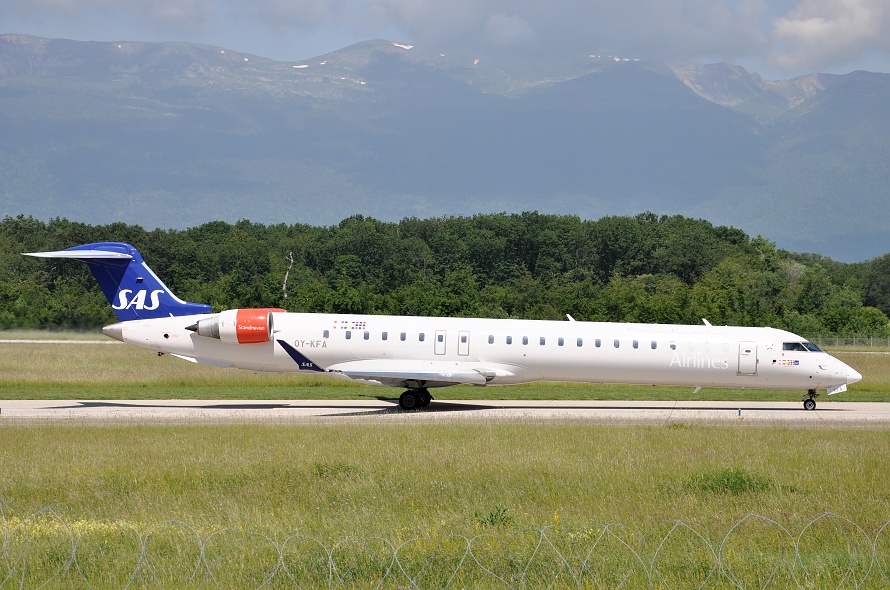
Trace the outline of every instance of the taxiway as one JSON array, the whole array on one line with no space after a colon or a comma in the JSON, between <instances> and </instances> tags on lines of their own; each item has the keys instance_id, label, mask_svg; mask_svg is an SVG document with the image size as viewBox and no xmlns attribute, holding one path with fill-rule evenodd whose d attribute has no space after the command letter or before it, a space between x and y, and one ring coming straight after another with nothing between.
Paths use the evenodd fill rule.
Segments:
<instances>
[{"instance_id":1,"label":"taxiway","mask_svg":"<svg viewBox=\"0 0 890 590\"><path fill-rule=\"evenodd\" d=\"M48 423L119 424L217 424L247 422L258 423L350 423L374 421L385 422L430 423L509 421L559 421L612 424L749 424L817 427L890 427L890 403L864 402L821 402L815 411L805 411L799 402L653 401L596 401L552 400L547 401L485 400L435 401L422 411L406 412L400 410L396 400L373 400L94 400L40 400L0 401L0 425Z\"/></svg>"}]
</instances>

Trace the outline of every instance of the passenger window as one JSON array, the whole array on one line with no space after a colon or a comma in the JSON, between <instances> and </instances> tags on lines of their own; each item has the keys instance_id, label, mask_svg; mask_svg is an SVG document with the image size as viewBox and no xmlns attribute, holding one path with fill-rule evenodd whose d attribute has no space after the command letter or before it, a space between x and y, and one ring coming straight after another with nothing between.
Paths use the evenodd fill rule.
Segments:
<instances>
[{"instance_id":1,"label":"passenger window","mask_svg":"<svg viewBox=\"0 0 890 590\"><path fill-rule=\"evenodd\" d=\"M512 336L507 336L506 339L506 344L510 345L511 343L512 345Z\"/></svg>"},{"instance_id":2,"label":"passenger window","mask_svg":"<svg viewBox=\"0 0 890 590\"><path fill-rule=\"evenodd\" d=\"M651 340L651 349L653 349L653 350L657 349L657 342L653 340L652 342Z\"/></svg>"},{"instance_id":3,"label":"passenger window","mask_svg":"<svg viewBox=\"0 0 890 590\"><path fill-rule=\"evenodd\" d=\"M599 348L600 346L601 348L601 339L597 338L596 340L595 338L595 347Z\"/></svg>"},{"instance_id":4,"label":"passenger window","mask_svg":"<svg viewBox=\"0 0 890 590\"><path fill-rule=\"evenodd\" d=\"M382 331L382 340L384 340L384 341L388 340L388 333L384 331L383 333Z\"/></svg>"},{"instance_id":5,"label":"passenger window","mask_svg":"<svg viewBox=\"0 0 890 590\"><path fill-rule=\"evenodd\" d=\"M403 331L400 335L400 339L401 341L405 341L406 339L406 333L404 332Z\"/></svg>"},{"instance_id":6,"label":"passenger window","mask_svg":"<svg viewBox=\"0 0 890 590\"><path fill-rule=\"evenodd\" d=\"M546 342L546 341L545 337L540 337L539 344L542 346L544 346Z\"/></svg>"},{"instance_id":7,"label":"passenger window","mask_svg":"<svg viewBox=\"0 0 890 590\"><path fill-rule=\"evenodd\" d=\"M614 342L614 347L619 349L620 343L618 339L615 339Z\"/></svg>"},{"instance_id":8,"label":"passenger window","mask_svg":"<svg viewBox=\"0 0 890 590\"><path fill-rule=\"evenodd\" d=\"M347 340L351 339L351 331L346 331L345 333L345 337Z\"/></svg>"},{"instance_id":9,"label":"passenger window","mask_svg":"<svg viewBox=\"0 0 890 590\"><path fill-rule=\"evenodd\" d=\"M670 345L669 344L671 350L676 350L677 346L675 342L671 342Z\"/></svg>"},{"instance_id":10,"label":"passenger window","mask_svg":"<svg viewBox=\"0 0 890 590\"><path fill-rule=\"evenodd\" d=\"M638 340L633 340L633 341L632 345L634 349L638 349L639 345Z\"/></svg>"},{"instance_id":11,"label":"passenger window","mask_svg":"<svg viewBox=\"0 0 890 590\"><path fill-rule=\"evenodd\" d=\"M564 339L563 337L559 337L558 340L558 346L563 346L564 344Z\"/></svg>"},{"instance_id":12,"label":"passenger window","mask_svg":"<svg viewBox=\"0 0 890 590\"><path fill-rule=\"evenodd\" d=\"M460 338L461 343L467 343L468 339L469 338L465 335L462 335Z\"/></svg>"},{"instance_id":13,"label":"passenger window","mask_svg":"<svg viewBox=\"0 0 890 590\"><path fill-rule=\"evenodd\" d=\"M419 341L421 342L425 341L425 333L420 333L419 336Z\"/></svg>"},{"instance_id":14,"label":"passenger window","mask_svg":"<svg viewBox=\"0 0 890 590\"><path fill-rule=\"evenodd\" d=\"M369 340L370 335L368 331L365 331L363 335L364 340Z\"/></svg>"},{"instance_id":15,"label":"passenger window","mask_svg":"<svg viewBox=\"0 0 890 590\"><path fill-rule=\"evenodd\" d=\"M489 335L488 338L488 342L489 344L493 344L495 339L493 335Z\"/></svg>"},{"instance_id":16,"label":"passenger window","mask_svg":"<svg viewBox=\"0 0 890 590\"><path fill-rule=\"evenodd\" d=\"M522 343L523 345L527 345L528 343L528 338L527 336L523 336L522 339Z\"/></svg>"},{"instance_id":17,"label":"passenger window","mask_svg":"<svg viewBox=\"0 0 890 590\"><path fill-rule=\"evenodd\" d=\"M582 338L578 338L577 341L577 347L582 347L583 345L583 340Z\"/></svg>"},{"instance_id":18,"label":"passenger window","mask_svg":"<svg viewBox=\"0 0 890 590\"><path fill-rule=\"evenodd\" d=\"M437 337L437 341L440 343L444 342L444 335L442 334L438 334Z\"/></svg>"},{"instance_id":19,"label":"passenger window","mask_svg":"<svg viewBox=\"0 0 890 590\"><path fill-rule=\"evenodd\" d=\"M323 334L323 338L328 339L329 337L329 330L324 330Z\"/></svg>"}]
</instances>

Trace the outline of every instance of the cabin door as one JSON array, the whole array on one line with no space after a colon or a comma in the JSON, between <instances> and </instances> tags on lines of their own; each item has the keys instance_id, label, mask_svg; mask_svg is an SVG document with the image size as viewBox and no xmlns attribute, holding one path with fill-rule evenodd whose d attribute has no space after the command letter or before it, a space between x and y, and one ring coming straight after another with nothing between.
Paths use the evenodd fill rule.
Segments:
<instances>
[{"instance_id":1,"label":"cabin door","mask_svg":"<svg viewBox=\"0 0 890 590\"><path fill-rule=\"evenodd\" d=\"M469 331L459 331L458 350L458 355L465 356L469 355L469 341L470 335Z\"/></svg>"},{"instance_id":2,"label":"cabin door","mask_svg":"<svg viewBox=\"0 0 890 590\"><path fill-rule=\"evenodd\" d=\"M738 374L743 375L757 375L757 344L754 342L741 342L739 345L738 370Z\"/></svg>"}]
</instances>

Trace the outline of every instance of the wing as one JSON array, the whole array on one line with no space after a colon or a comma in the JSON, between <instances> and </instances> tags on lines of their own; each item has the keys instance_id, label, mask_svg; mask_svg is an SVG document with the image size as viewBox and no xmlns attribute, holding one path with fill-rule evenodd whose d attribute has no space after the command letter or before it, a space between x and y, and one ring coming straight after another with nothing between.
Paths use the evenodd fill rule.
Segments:
<instances>
[{"instance_id":1,"label":"wing","mask_svg":"<svg viewBox=\"0 0 890 590\"><path fill-rule=\"evenodd\" d=\"M497 377L506 377L509 373L502 368L488 369L476 363L459 363L444 361L431 361L388 359L345 361L322 368L284 340L276 340L301 370L342 374L354 380L371 381L387 386L412 388L423 387L440 387L461 384L484 385Z\"/></svg>"},{"instance_id":2,"label":"wing","mask_svg":"<svg viewBox=\"0 0 890 590\"><path fill-rule=\"evenodd\" d=\"M388 360L368 360L352 361L331 365L327 370L345 375L352 379L376 382L386 386L411 388L422 387L440 387L459 384L486 385L496 374L479 367L436 361Z\"/></svg>"}]
</instances>

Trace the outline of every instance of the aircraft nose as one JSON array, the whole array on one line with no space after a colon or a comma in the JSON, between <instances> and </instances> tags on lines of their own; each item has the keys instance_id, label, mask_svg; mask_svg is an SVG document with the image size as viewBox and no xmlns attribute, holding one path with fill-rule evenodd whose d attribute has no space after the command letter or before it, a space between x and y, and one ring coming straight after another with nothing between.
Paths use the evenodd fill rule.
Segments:
<instances>
[{"instance_id":1,"label":"aircraft nose","mask_svg":"<svg viewBox=\"0 0 890 590\"><path fill-rule=\"evenodd\" d=\"M847 383L850 384L858 382L862 380L862 375L854 369L848 366L847 367Z\"/></svg>"},{"instance_id":2,"label":"aircraft nose","mask_svg":"<svg viewBox=\"0 0 890 590\"><path fill-rule=\"evenodd\" d=\"M115 324L109 325L102 328L103 333L107 336L116 340L123 342L123 337L122 333L123 323L116 323Z\"/></svg>"}]
</instances>

